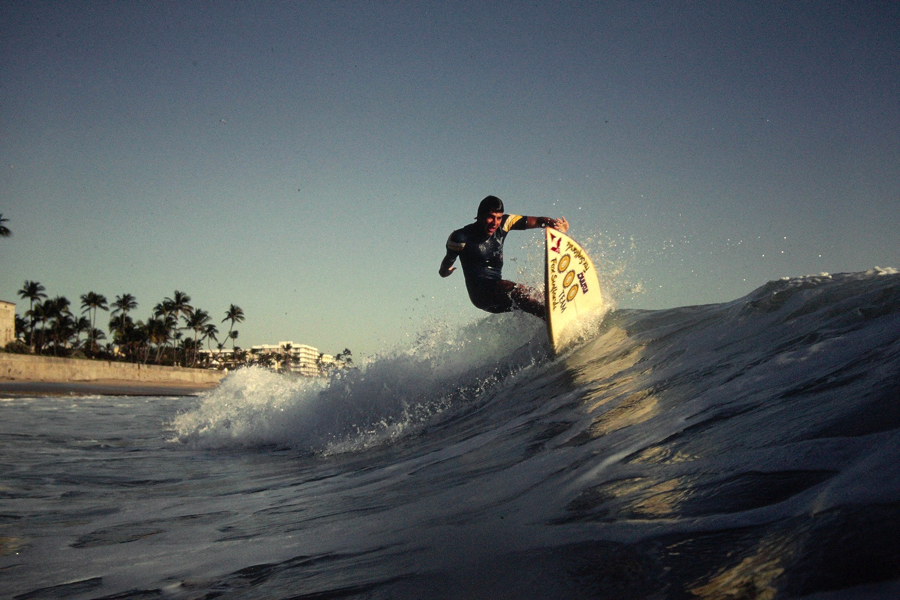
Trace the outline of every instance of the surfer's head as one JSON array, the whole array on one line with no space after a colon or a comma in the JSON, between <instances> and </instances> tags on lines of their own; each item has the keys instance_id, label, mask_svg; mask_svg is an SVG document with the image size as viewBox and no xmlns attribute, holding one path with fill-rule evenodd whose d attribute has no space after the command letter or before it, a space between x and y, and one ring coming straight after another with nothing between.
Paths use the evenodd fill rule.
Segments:
<instances>
[{"instance_id":1,"label":"surfer's head","mask_svg":"<svg viewBox=\"0 0 900 600\"><path fill-rule=\"evenodd\" d=\"M503 201L495 196L488 196L483 199L479 205L476 220L483 227L486 234L491 236L498 229L502 221L504 210Z\"/></svg>"},{"instance_id":2,"label":"surfer's head","mask_svg":"<svg viewBox=\"0 0 900 600\"><path fill-rule=\"evenodd\" d=\"M477 213L476 219L481 219L485 214L498 212L502 215L504 212L504 206L501 199L493 195L489 195L480 202Z\"/></svg>"}]
</instances>

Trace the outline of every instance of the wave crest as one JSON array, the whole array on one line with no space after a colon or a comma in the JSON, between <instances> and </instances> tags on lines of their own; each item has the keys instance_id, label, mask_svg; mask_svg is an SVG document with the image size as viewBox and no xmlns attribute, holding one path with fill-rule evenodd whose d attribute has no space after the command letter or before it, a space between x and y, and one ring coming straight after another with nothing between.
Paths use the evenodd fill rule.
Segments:
<instances>
[{"instance_id":1,"label":"wave crest","mask_svg":"<svg viewBox=\"0 0 900 600\"><path fill-rule=\"evenodd\" d=\"M489 316L456 330L445 324L435 324L410 344L364 363L359 369L341 371L330 379L312 379L278 374L259 367L242 368L229 375L218 388L201 396L199 406L178 416L172 424L179 442L209 447L284 447L325 454L359 451L409 435L440 418L476 408L486 391L507 381L508 377L547 358L546 337L542 322L520 313Z\"/></svg>"}]
</instances>

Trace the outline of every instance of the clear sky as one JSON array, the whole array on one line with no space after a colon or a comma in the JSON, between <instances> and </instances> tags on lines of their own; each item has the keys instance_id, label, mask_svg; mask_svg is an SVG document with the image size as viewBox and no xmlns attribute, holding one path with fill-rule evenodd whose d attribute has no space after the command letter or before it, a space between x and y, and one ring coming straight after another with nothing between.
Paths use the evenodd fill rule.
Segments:
<instances>
[{"instance_id":1,"label":"clear sky","mask_svg":"<svg viewBox=\"0 0 900 600\"><path fill-rule=\"evenodd\" d=\"M568 217L572 236L584 242L600 266L601 280L620 307L659 308L733 300L772 279L900 265L900 2L35 2L0 4L0 210L14 236L0 239L0 298L12 302L26 279L74 302L85 292L136 295L140 320L177 289L219 320L232 302L246 312L238 343L243 346L291 340L335 353L348 346L357 356L375 354L418 334L426 321L465 322L484 314L469 306L460 272L443 280L436 274L449 232L471 221L482 196L499 195L510 213ZM506 277L538 281L538 232L514 232L506 243Z\"/></svg>"}]
</instances>

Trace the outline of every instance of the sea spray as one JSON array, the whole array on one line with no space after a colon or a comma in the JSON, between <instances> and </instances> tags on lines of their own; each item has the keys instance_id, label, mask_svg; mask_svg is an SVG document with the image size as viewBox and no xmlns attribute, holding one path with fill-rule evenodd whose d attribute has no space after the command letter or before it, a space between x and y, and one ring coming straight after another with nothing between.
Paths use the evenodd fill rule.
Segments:
<instances>
[{"instance_id":1,"label":"sea spray","mask_svg":"<svg viewBox=\"0 0 900 600\"><path fill-rule=\"evenodd\" d=\"M179 415L172 424L179 442L206 447L283 447L324 454L360 451L410 435L439 418L474 409L492 387L509 382L510 376L548 358L543 322L521 313L488 316L456 330L437 323L411 343L364 362L358 369L337 370L331 378L303 378L275 373L260 367L241 368L228 376L218 388L201 396L199 406Z\"/></svg>"}]
</instances>

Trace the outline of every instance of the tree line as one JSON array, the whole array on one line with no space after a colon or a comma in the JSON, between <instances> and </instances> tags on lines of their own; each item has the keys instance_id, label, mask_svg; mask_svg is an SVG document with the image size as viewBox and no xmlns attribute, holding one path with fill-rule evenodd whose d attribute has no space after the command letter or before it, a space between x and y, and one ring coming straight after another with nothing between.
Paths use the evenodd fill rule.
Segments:
<instances>
[{"instance_id":1,"label":"tree line","mask_svg":"<svg viewBox=\"0 0 900 600\"><path fill-rule=\"evenodd\" d=\"M240 332L233 327L244 320L244 312L239 306L231 304L219 324L229 322L229 327L220 340L217 324L207 311L192 306L190 296L178 290L154 306L151 316L145 321L134 321L130 314L138 308L135 296L126 293L119 296L111 303L101 293L89 292L80 296L81 315L75 315L70 301L64 296L48 297L45 287L38 282L26 281L17 294L30 303L24 317L15 316L16 340L6 346L8 352L47 354L55 356L90 358L197 367L201 359L203 344L211 351L213 342L219 351L225 350L227 341L231 340L231 355L224 364L217 358L215 363L218 367L257 364L281 370L295 360L287 346L279 352L247 353L235 345ZM351 351L346 349L328 362L320 352L316 365L320 375L326 375L336 368L354 367ZM99 310L110 312L108 328L112 339L106 342L107 334L96 326ZM5 225L9 220L0 213L0 237L10 237L13 232Z\"/></svg>"},{"instance_id":2,"label":"tree line","mask_svg":"<svg viewBox=\"0 0 900 600\"><path fill-rule=\"evenodd\" d=\"M92 291L80 296L80 316L75 313L71 302L64 296L49 297L43 285L33 281L26 281L17 294L30 305L23 318L16 314L16 341L9 350L61 356L95 358L167 365L197 366L205 343L210 350L214 342L221 351L230 339L233 351L239 332L233 327L244 320L244 312L239 306L231 304L219 324L229 323L228 331L220 334L218 326L208 311L192 306L190 296L178 290L155 305L147 320L133 320L132 313L139 307L136 298L127 293L118 296L111 302L103 295ZM109 312L108 331L111 337L105 344L106 333L97 327L98 311Z\"/></svg>"}]
</instances>

